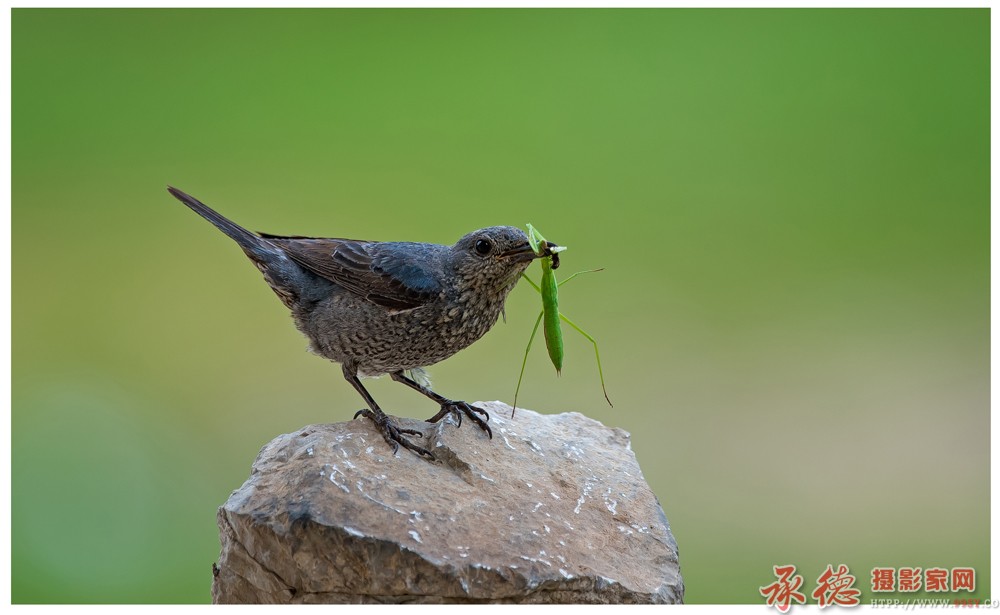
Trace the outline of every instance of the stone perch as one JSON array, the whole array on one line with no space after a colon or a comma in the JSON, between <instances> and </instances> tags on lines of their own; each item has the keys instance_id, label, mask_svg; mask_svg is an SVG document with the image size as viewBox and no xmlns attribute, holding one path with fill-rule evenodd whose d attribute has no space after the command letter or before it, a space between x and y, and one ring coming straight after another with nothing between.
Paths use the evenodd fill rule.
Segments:
<instances>
[{"instance_id":1,"label":"stone perch","mask_svg":"<svg viewBox=\"0 0 1000 615\"><path fill-rule=\"evenodd\" d=\"M477 404L490 412L494 441L470 424L459 428L449 419L436 424L401 418L400 427L420 429L428 436L421 440L438 460L429 461L401 448L397 456L370 422L361 420L310 426L274 439L258 453L250 477L217 512L222 551L213 575L213 603L675 603L684 600L677 546L659 502L645 481L630 446L629 434L576 413L544 415L520 408L512 421L510 406L495 402Z\"/></svg>"}]
</instances>

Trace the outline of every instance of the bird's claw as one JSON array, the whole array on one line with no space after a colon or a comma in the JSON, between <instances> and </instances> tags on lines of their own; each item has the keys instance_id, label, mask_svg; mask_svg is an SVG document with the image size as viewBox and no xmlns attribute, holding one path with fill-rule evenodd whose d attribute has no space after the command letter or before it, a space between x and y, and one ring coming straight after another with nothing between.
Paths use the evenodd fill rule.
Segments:
<instances>
[{"instance_id":1,"label":"bird's claw","mask_svg":"<svg viewBox=\"0 0 1000 615\"><path fill-rule=\"evenodd\" d=\"M489 438L492 439L492 431L487 422L490 418L488 413L484 410L480 408L463 401L449 401L441 404L441 408L439 412L428 420L428 422L437 422L446 416L452 414L456 416L459 428L462 424L463 414L469 418L488 434ZM485 417L485 421L476 414L478 413Z\"/></svg>"},{"instance_id":2,"label":"bird's claw","mask_svg":"<svg viewBox=\"0 0 1000 615\"><path fill-rule=\"evenodd\" d=\"M420 455L426 456L431 459L435 458L431 452L424 448L410 442L404 435L414 435L424 437L424 433L419 430L400 428L396 422L383 412L377 414L369 409L361 409L354 416L355 420L360 416L364 416L372 420L384 439L392 446L394 455L397 453L400 445Z\"/></svg>"}]
</instances>

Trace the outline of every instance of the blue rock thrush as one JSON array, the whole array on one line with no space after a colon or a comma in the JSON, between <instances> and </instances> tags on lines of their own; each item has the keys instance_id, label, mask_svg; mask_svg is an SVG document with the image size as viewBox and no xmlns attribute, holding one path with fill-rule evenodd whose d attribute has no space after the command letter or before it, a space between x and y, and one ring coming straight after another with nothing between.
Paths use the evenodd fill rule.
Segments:
<instances>
[{"instance_id":1,"label":"blue rock thrush","mask_svg":"<svg viewBox=\"0 0 1000 615\"><path fill-rule=\"evenodd\" d=\"M169 187L170 193L237 242L290 312L298 329L310 340L312 352L342 365L344 377L364 399L368 407L355 413L371 419L395 453L400 445L433 459L432 453L404 436L424 434L416 430L400 428L395 420L382 411L358 377L386 374L440 404L440 411L427 421L436 422L453 413L461 426L463 413L493 438L487 411L463 401L451 401L410 378L405 374L446 359L481 338L497 322L507 296L536 255L522 230L505 226L489 227L467 234L452 246L404 242L376 242L346 239L280 236L248 231L182 191Z\"/></svg>"}]
</instances>

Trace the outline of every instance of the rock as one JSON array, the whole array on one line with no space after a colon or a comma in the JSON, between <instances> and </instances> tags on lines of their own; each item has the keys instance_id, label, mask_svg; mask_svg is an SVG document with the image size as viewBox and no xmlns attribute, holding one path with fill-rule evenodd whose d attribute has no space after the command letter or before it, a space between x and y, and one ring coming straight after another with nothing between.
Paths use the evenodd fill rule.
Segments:
<instances>
[{"instance_id":1,"label":"rock","mask_svg":"<svg viewBox=\"0 0 1000 615\"><path fill-rule=\"evenodd\" d=\"M438 458L432 462L401 448L396 456L367 419L311 426L276 438L258 453L250 477L217 512L222 548L212 587L213 603L681 603L684 589L679 569L677 546L658 501L646 483L630 447L629 434L575 413L544 415L520 408L512 421L510 405L496 402L477 404L490 412L493 441L468 420L460 429L449 419L436 424L401 418L401 427L420 429L428 436L422 441Z\"/></svg>"}]
</instances>

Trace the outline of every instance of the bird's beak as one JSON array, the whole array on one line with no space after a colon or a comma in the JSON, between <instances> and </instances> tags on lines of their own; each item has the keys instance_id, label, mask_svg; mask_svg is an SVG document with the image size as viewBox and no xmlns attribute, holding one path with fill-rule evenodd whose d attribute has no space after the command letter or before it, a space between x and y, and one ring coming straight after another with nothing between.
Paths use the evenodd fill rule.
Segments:
<instances>
[{"instance_id":1,"label":"bird's beak","mask_svg":"<svg viewBox=\"0 0 1000 615\"><path fill-rule=\"evenodd\" d=\"M536 254L529 243L525 242L524 244L513 249L500 253L499 256L501 258L514 260L516 262L529 262L544 255L540 255Z\"/></svg>"}]
</instances>

